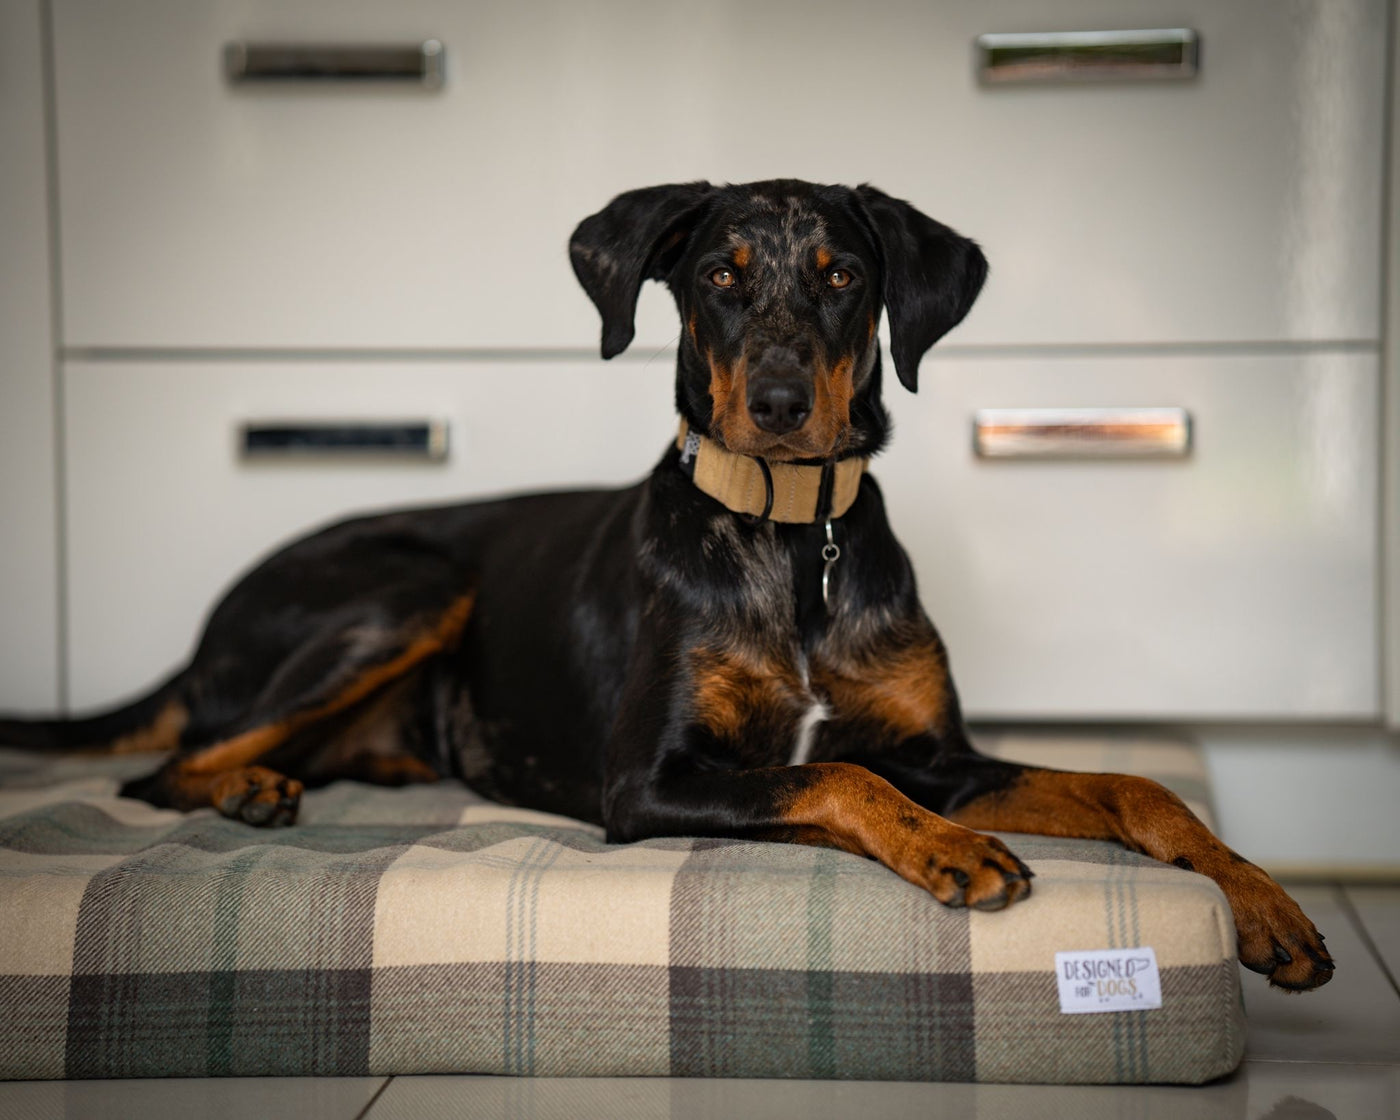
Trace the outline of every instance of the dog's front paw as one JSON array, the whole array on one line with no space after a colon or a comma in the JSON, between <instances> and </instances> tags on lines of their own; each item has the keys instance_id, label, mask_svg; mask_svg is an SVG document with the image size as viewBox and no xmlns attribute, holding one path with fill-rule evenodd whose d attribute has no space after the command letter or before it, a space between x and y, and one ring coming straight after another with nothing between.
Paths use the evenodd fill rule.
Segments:
<instances>
[{"instance_id":1,"label":"dog's front paw","mask_svg":"<svg viewBox=\"0 0 1400 1120\"><path fill-rule=\"evenodd\" d=\"M223 815L258 827L277 827L294 823L303 789L302 783L265 768L254 766L230 771L217 776L211 788L211 803Z\"/></svg>"},{"instance_id":2,"label":"dog's front paw","mask_svg":"<svg viewBox=\"0 0 1400 1120\"><path fill-rule=\"evenodd\" d=\"M1258 867L1235 857L1238 861L1224 887L1232 907L1237 929L1239 959L1247 968L1268 976L1271 985L1292 992L1311 991L1332 979L1335 966L1325 946L1323 937L1294 900L1270 877Z\"/></svg>"},{"instance_id":3,"label":"dog's front paw","mask_svg":"<svg viewBox=\"0 0 1400 1120\"><path fill-rule=\"evenodd\" d=\"M984 911L1000 910L1031 895L1032 871L997 838L969 830L960 830L960 834L949 839L927 856L924 871L927 889L941 902L951 907L965 906Z\"/></svg>"}]
</instances>

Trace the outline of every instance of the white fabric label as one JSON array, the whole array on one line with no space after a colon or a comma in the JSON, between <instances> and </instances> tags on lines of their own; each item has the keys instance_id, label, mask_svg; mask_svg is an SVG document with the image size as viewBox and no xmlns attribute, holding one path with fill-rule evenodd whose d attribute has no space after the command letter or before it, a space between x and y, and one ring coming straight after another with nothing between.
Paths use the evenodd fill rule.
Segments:
<instances>
[{"instance_id":1,"label":"white fabric label","mask_svg":"<svg viewBox=\"0 0 1400 1120\"><path fill-rule=\"evenodd\" d=\"M1152 1009L1161 1008L1160 977L1154 951L1151 947L1056 952L1055 959L1061 1013L1070 1014Z\"/></svg>"}]
</instances>

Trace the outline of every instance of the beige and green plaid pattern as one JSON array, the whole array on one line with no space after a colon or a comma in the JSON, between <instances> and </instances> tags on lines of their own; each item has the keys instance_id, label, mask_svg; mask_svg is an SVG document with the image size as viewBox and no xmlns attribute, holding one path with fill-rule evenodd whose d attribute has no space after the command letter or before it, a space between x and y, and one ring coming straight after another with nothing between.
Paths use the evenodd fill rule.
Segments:
<instances>
[{"instance_id":1,"label":"beige and green plaid pattern","mask_svg":"<svg viewBox=\"0 0 1400 1120\"><path fill-rule=\"evenodd\" d=\"M46 759L0 751L0 1077L25 1078L465 1072L522 1075L625 1075L1085 1082L1201 1082L1236 1067L1245 1035L1228 905L1212 882L1102 843L1007 837L1037 873L1033 898L1000 915L948 910L877 864L837 851L734 840L668 839L608 846L596 829L567 819L487 804L453 783L394 791L345 782L307 795L298 827L264 832L203 812L183 816L114 797L118 779L151 764L149 759ZM1163 972L1161 1010L1062 1016L1053 971L1055 950L1152 945Z\"/></svg>"}]
</instances>

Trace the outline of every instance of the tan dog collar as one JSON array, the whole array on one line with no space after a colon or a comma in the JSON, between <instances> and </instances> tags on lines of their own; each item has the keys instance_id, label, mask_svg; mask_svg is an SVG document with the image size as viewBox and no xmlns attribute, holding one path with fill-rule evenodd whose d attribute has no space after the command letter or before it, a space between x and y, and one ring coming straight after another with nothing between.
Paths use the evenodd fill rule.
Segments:
<instances>
[{"instance_id":1,"label":"tan dog collar","mask_svg":"<svg viewBox=\"0 0 1400 1120\"><path fill-rule=\"evenodd\" d=\"M843 516L854 502L869 459L853 458L823 465L805 465L769 461L729 451L711 438L690 430L686 421L681 419L677 445L681 453L681 465L698 488L734 512L783 523L810 523ZM824 475L830 474L829 500L823 493Z\"/></svg>"}]
</instances>

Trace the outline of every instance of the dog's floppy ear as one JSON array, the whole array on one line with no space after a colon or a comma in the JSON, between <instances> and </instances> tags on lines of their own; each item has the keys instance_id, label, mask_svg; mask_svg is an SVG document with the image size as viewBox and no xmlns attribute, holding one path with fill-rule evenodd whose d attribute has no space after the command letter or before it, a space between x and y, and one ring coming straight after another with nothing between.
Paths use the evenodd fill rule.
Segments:
<instances>
[{"instance_id":1,"label":"dog's floppy ear","mask_svg":"<svg viewBox=\"0 0 1400 1120\"><path fill-rule=\"evenodd\" d=\"M664 279L694 220L715 189L707 182L697 182L637 189L619 195L601 211L580 222L570 241L570 257L576 276L601 315L603 323L601 353L607 360L624 351L634 336L635 309L641 285L645 279Z\"/></svg>"},{"instance_id":2,"label":"dog's floppy ear","mask_svg":"<svg viewBox=\"0 0 1400 1120\"><path fill-rule=\"evenodd\" d=\"M883 296L890 324L891 350L899 381L912 392L917 391L918 366L926 350L964 318L980 291L987 273L987 262L977 244L908 205L866 184L855 190L879 242L884 264Z\"/></svg>"}]
</instances>

